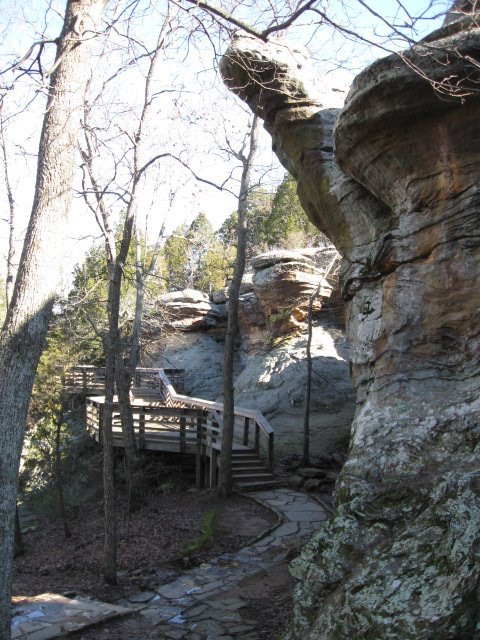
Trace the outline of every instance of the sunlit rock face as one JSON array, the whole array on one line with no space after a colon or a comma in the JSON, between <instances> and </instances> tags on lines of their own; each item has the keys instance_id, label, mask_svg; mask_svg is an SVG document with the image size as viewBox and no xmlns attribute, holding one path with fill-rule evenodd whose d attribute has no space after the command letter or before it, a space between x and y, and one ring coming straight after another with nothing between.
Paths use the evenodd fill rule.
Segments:
<instances>
[{"instance_id":1,"label":"sunlit rock face","mask_svg":"<svg viewBox=\"0 0 480 640\"><path fill-rule=\"evenodd\" d=\"M239 317L241 332L248 351L264 349L269 340L297 332L306 332L309 302L312 296L312 311L317 314L322 307L324 301L332 295L332 287L325 277L331 262L335 260L337 253L332 247L313 251L311 256L304 255L301 249L294 251L278 250L260 254L253 257L250 263L253 270L251 290L240 296L240 310Z\"/></svg>"},{"instance_id":2,"label":"sunlit rock face","mask_svg":"<svg viewBox=\"0 0 480 640\"><path fill-rule=\"evenodd\" d=\"M307 332L309 303L312 296L312 336L311 351L313 371L313 386L318 389L311 404L311 450L318 456L345 449L355 405L353 388L349 378L348 349L345 339L343 317L335 312L344 305L336 298L339 290L337 273L339 264L338 254L332 246L318 249L276 250L254 256L251 261L252 277L246 279L251 285L240 298L239 315L244 367L235 382L235 398L238 405L260 410L269 421L275 432L275 450L277 458L301 452L303 447L303 427L307 365Z\"/></svg>"},{"instance_id":3,"label":"sunlit rock face","mask_svg":"<svg viewBox=\"0 0 480 640\"><path fill-rule=\"evenodd\" d=\"M208 295L197 290L191 289L185 289L164 294L159 297L159 302L162 314L164 318L166 330L195 331L211 329L225 322L226 318L226 311L225 304L216 304L211 301Z\"/></svg>"},{"instance_id":4,"label":"sunlit rock face","mask_svg":"<svg viewBox=\"0 0 480 640\"><path fill-rule=\"evenodd\" d=\"M265 44L244 36L234 40L221 65L226 83L263 117L281 160L299 181L299 194L309 216L330 238L344 255L343 294L347 304L347 329L351 347L352 376L358 393L349 456L336 489L337 508L332 521L317 534L291 569L298 579L295 596L295 615L287 639L436 640L479 638L478 605L480 522L480 240L479 69L480 33L472 19L464 18L431 35L424 44L407 54L408 66L397 55L380 60L357 77L341 113L324 110L305 59L277 44ZM443 95L433 92L432 83L436 83ZM335 116L334 145L331 136Z\"/></svg>"}]
</instances>

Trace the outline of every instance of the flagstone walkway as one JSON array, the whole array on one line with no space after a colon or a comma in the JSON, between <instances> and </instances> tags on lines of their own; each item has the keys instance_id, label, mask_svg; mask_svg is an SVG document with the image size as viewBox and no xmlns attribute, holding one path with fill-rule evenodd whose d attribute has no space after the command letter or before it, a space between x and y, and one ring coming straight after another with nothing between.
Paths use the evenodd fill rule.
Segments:
<instances>
[{"instance_id":1,"label":"flagstone walkway","mask_svg":"<svg viewBox=\"0 0 480 640\"><path fill-rule=\"evenodd\" d=\"M248 494L277 512L281 523L257 541L235 553L222 555L187 572L174 581L160 586L154 591L138 593L118 603L117 608L97 602L99 613L102 607L112 607L112 611L104 611L107 617L138 611L153 632L145 637L179 640L256 640L255 621L243 619L239 611L248 603L239 595L229 595L230 591L246 579L267 571L283 561L290 551L306 541L328 518L327 510L309 495L290 489L281 488ZM64 625L69 621L61 618L59 609L54 616L41 615L32 621L13 622L14 640L45 640L67 634L70 629ZM42 628L27 627L32 622L42 623ZM72 610L72 602L81 603L80 599L73 601L69 600L65 606ZM90 610L92 616L92 601L86 601Z\"/></svg>"}]
</instances>

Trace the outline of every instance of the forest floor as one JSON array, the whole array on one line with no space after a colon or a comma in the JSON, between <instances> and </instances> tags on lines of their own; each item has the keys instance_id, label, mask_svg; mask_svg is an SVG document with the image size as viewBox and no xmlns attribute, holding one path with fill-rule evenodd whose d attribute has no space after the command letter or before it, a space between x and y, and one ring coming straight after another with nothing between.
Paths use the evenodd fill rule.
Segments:
<instances>
[{"instance_id":1,"label":"forest floor","mask_svg":"<svg viewBox=\"0 0 480 640\"><path fill-rule=\"evenodd\" d=\"M37 516L37 527L24 535L25 553L15 561L14 596L31 596L46 592L87 596L107 602L116 602L138 592L152 590L180 575L183 571L224 553L238 550L269 529L278 520L275 514L252 500L237 495L222 501L211 490L196 491L181 472L170 474L168 481L146 491L143 505L126 518L124 506L119 495L117 514L118 530L118 587L102 585L101 572L103 544L103 515L101 502L95 502L78 510L71 522L72 536L65 539L62 523L57 519ZM278 640L290 617L293 583L286 560L269 573L250 580L242 588L242 597L247 603L245 611L250 620L254 621L258 640ZM147 637L138 615L73 634L84 640L121 640Z\"/></svg>"}]
</instances>

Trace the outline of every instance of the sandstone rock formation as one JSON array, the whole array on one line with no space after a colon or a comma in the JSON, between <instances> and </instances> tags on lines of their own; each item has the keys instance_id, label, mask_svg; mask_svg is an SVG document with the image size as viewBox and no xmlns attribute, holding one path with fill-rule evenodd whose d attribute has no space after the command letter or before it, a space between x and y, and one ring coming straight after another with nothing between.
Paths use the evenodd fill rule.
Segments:
<instances>
[{"instance_id":1,"label":"sandstone rock formation","mask_svg":"<svg viewBox=\"0 0 480 640\"><path fill-rule=\"evenodd\" d=\"M235 400L241 406L255 408L263 413L275 430L275 454L277 459L294 453L301 454L303 446L303 424L306 374L306 335L304 331L289 337L275 346L256 350L244 359L242 369L235 382ZM312 350L314 398L311 403L311 451L318 455L325 455L346 447L350 434L350 427L355 407L354 390L349 378L348 349L343 332L330 325L325 326L320 312L317 325L313 327Z\"/></svg>"},{"instance_id":2,"label":"sandstone rock formation","mask_svg":"<svg viewBox=\"0 0 480 640\"><path fill-rule=\"evenodd\" d=\"M280 44L264 43L245 37L236 38L221 63L226 84L263 117L281 161L298 180L299 195L310 219L331 238L346 260L343 281L353 378L358 394L349 455L336 489L337 508L333 520L313 538L292 569L297 579L295 614L288 639L378 639L441 640L479 637L478 603L480 524L480 340L479 249L478 212L480 207L478 129L480 115L479 68L480 30L470 18L446 25L405 55L406 65L399 56L390 56L372 65L356 79L335 127L335 153L333 158L332 128L338 114L323 108L304 57ZM440 98L432 84L444 93ZM462 93L462 101L451 96Z\"/></svg>"},{"instance_id":3,"label":"sandstone rock formation","mask_svg":"<svg viewBox=\"0 0 480 640\"><path fill-rule=\"evenodd\" d=\"M224 340L223 335L216 331L206 331L203 329L196 331L191 330L165 334L151 349L146 364L160 367L185 369L185 393L191 396L211 400L215 400L222 386L222 373Z\"/></svg>"},{"instance_id":4,"label":"sandstone rock formation","mask_svg":"<svg viewBox=\"0 0 480 640\"><path fill-rule=\"evenodd\" d=\"M193 331L212 328L217 326L225 321L226 315L225 305L211 303L208 295L199 291L192 289L184 289L184 290L167 293L160 296L159 301L165 320L165 327L172 329L177 329L183 331Z\"/></svg>"},{"instance_id":5,"label":"sandstone rock formation","mask_svg":"<svg viewBox=\"0 0 480 640\"><path fill-rule=\"evenodd\" d=\"M262 411L275 430L275 458L302 452L303 424L306 371L306 310L310 295L321 285L315 309L312 348L314 386L319 389L311 404L312 452L321 455L346 447L355 405L353 388L349 378L348 349L345 339L343 318L335 313L335 299L340 286L334 276L330 283L323 278L337 252L331 248L268 252L255 257L253 263L254 272L247 274L242 284L240 300L240 330L241 346L236 364L236 404ZM212 321L212 309L225 308L226 290L215 292L210 297L198 291L190 290L163 295L161 300L170 323L163 337L149 356L149 364L185 369L185 386L187 394L213 400L221 400L224 328Z\"/></svg>"},{"instance_id":6,"label":"sandstone rock formation","mask_svg":"<svg viewBox=\"0 0 480 640\"><path fill-rule=\"evenodd\" d=\"M340 261L336 262L338 254L332 246L331 248L307 250L307 256L304 251L276 250L254 256L250 263L254 272L251 278L251 289L248 285L250 278L246 284L246 292L239 297L239 323L245 348L250 352L265 349L266 343L279 337L301 331L305 331L310 297L314 295L313 312L318 313L324 303L332 294L332 287L327 278L327 272L334 261L339 267Z\"/></svg>"}]
</instances>

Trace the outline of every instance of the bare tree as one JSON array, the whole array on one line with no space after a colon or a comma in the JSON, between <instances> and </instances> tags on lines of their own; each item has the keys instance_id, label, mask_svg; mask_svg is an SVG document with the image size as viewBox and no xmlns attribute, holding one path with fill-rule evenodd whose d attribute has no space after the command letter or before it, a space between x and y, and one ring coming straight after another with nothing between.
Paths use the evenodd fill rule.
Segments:
<instances>
[{"instance_id":1,"label":"bare tree","mask_svg":"<svg viewBox=\"0 0 480 640\"><path fill-rule=\"evenodd\" d=\"M228 320L225 341L223 367L223 424L221 450L219 462L220 466L218 485L218 492L221 497L226 497L231 494L232 484L231 460L234 430L234 396L233 377L235 350L235 344L238 328L238 309L240 288L245 268L246 245L247 239L247 220L248 198L252 185L252 170L258 146L258 134L259 122L258 117L254 116L248 136L241 151L235 155L243 165L238 199L237 246L233 277L228 292ZM244 150L248 143L248 150L246 156Z\"/></svg>"},{"instance_id":2,"label":"bare tree","mask_svg":"<svg viewBox=\"0 0 480 640\"><path fill-rule=\"evenodd\" d=\"M129 357L125 358L120 326L121 285L132 241L136 235L138 201L142 182L148 170L158 161L169 154L158 153L144 160L145 129L155 97L153 81L170 28L170 17L167 13L154 50L143 54L149 61L144 87L143 104L134 135L122 132L130 142L131 172L129 188L122 195L121 200L125 207L120 240L118 244L112 227L111 216L104 195L110 186L102 186L94 174L93 164L95 144L93 135L94 127L90 125L91 105L86 110L85 144L82 155L91 187L88 191L94 195L94 204L89 204L94 211L105 242L108 271L108 300L107 305L108 327L104 340L106 361L105 384L105 406L102 426L103 440L104 500L105 522L104 563L104 578L107 583L116 585L116 548L115 501L112 442L112 409L116 387L120 411L126 464L128 506L133 495L140 496L138 472L139 463L135 438L133 415L130 400L130 390L138 359L145 279L139 258L136 265L136 280L137 288L135 317ZM152 271L155 265L156 255L152 260L147 271ZM86 192L86 201L90 203Z\"/></svg>"},{"instance_id":3,"label":"bare tree","mask_svg":"<svg viewBox=\"0 0 480 640\"><path fill-rule=\"evenodd\" d=\"M84 93L90 64L91 48L90 44L97 31L97 25L107 0L68 0L63 28L57 44L57 53L54 66L50 73L48 101L40 142L35 196L11 303L0 337L0 455L0 548L0 640L10 640L10 611L14 526L18 471L29 401L36 368L42 350L60 273L59 253L57 249L70 205L76 153L76 139L79 132Z\"/></svg>"},{"instance_id":4,"label":"bare tree","mask_svg":"<svg viewBox=\"0 0 480 640\"><path fill-rule=\"evenodd\" d=\"M15 201L11 182L9 162L5 132L4 107L4 95L0 99L0 147L2 159L6 192L8 203L8 217L5 221L8 223L9 231L8 238L7 261L6 288L6 296L7 310L13 293L14 279L14 270L15 249L14 238L16 212Z\"/></svg>"}]
</instances>

